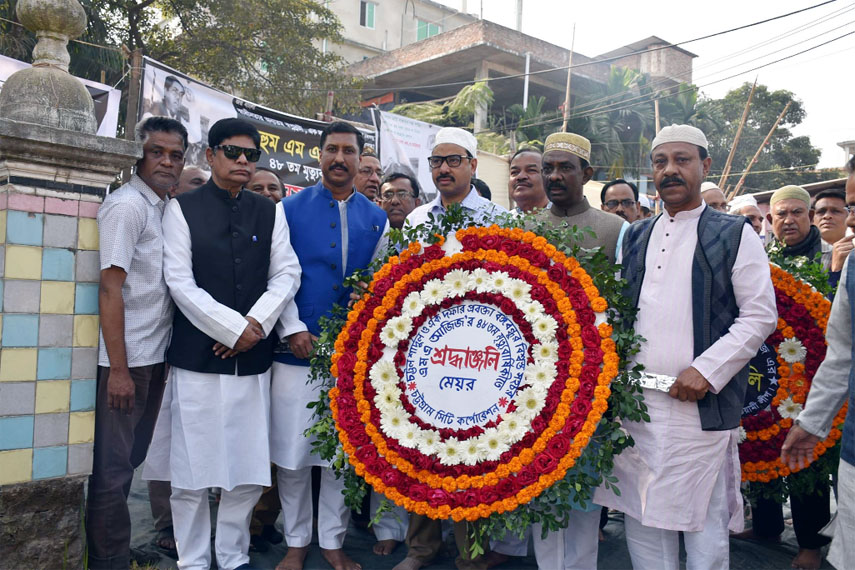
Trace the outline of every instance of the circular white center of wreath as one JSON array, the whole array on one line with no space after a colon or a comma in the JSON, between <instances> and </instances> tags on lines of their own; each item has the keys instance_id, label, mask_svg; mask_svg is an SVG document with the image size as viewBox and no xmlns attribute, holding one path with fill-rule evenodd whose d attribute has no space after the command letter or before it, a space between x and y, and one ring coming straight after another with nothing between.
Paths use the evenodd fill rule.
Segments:
<instances>
[{"instance_id":1,"label":"circular white center of wreath","mask_svg":"<svg viewBox=\"0 0 855 570\"><path fill-rule=\"evenodd\" d=\"M526 365L529 345L516 323L496 307L471 301L464 301L458 305L440 311L429 319L412 334L404 369L405 394L421 420L435 427L462 430L475 426L483 426L504 413L523 381Z\"/></svg>"}]
</instances>

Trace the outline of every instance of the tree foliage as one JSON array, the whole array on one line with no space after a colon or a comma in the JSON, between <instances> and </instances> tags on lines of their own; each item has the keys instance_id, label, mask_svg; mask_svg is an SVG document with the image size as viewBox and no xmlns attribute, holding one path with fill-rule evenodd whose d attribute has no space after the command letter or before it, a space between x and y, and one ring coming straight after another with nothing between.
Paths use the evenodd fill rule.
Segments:
<instances>
[{"instance_id":1,"label":"tree foliage","mask_svg":"<svg viewBox=\"0 0 855 570\"><path fill-rule=\"evenodd\" d=\"M282 111L308 116L324 110L328 89L336 90L336 110L342 112L356 106L357 94L340 89L357 86L355 81L338 70L345 63L339 56L321 49L322 41L341 43L341 25L334 13L318 0L152 0L81 0L89 20L89 26L83 39L94 44L116 47L124 45L130 50L139 49L149 56L227 92ZM118 52L72 43L72 73L99 81L101 70L108 71L108 82L119 81L126 70ZM31 33L18 26L0 21L0 53L28 61L34 41ZM1 0L0 16L17 21L14 15L16 0Z\"/></svg>"},{"instance_id":2,"label":"tree foliage","mask_svg":"<svg viewBox=\"0 0 855 570\"><path fill-rule=\"evenodd\" d=\"M792 92L785 90L770 91L766 86L757 84L748 117L732 163L732 174L726 183L734 186L787 103L792 103L768 144L761 153L744 183L747 191L770 190L788 184L803 184L835 177L835 172L814 172L822 151L812 145L807 136L793 136L792 129L802 123L807 114L802 103ZM710 145L710 154L713 160L713 180L716 172L721 172L731 148L751 87L749 82L729 92L723 98L700 101L698 111L711 117L720 128L706 132Z\"/></svg>"}]
</instances>

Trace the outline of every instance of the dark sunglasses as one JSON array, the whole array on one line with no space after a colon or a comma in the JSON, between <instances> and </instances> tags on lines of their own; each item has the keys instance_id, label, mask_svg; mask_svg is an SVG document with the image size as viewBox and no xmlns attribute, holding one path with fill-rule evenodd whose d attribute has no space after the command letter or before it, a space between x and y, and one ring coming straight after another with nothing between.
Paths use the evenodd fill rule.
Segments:
<instances>
[{"instance_id":1,"label":"dark sunglasses","mask_svg":"<svg viewBox=\"0 0 855 570\"><path fill-rule=\"evenodd\" d=\"M260 159L261 154L261 150L253 148L248 148L232 145L218 145L212 148L215 150L221 149L225 157L231 160L237 160L242 153L246 157L247 161L254 163Z\"/></svg>"}]
</instances>

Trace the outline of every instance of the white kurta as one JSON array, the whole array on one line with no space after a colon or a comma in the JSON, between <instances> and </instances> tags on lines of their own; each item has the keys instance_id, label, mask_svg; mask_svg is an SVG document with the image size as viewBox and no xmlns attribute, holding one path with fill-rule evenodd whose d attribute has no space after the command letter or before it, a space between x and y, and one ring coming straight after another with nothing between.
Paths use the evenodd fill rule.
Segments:
<instances>
[{"instance_id":1,"label":"white kurta","mask_svg":"<svg viewBox=\"0 0 855 570\"><path fill-rule=\"evenodd\" d=\"M239 485L254 484L270 486L269 447L270 371L255 375L209 374L172 367L143 475L145 479L170 480L173 486L185 489L219 487L229 490ZM211 295L196 285L193 275L190 232L178 201L170 201L163 219L164 239L164 274L174 301L191 323L210 337L230 347L234 346L247 324L246 318L238 312L215 301ZM291 246L287 221L281 207L276 209L271 245L267 290L246 314L258 321L267 335L272 331L282 310L298 290L300 279L299 261Z\"/></svg>"},{"instance_id":2,"label":"white kurta","mask_svg":"<svg viewBox=\"0 0 855 570\"><path fill-rule=\"evenodd\" d=\"M777 314L767 257L759 238L749 225L745 225L731 276L739 314L728 332L697 358L693 357L693 343L691 274L699 218L706 205L671 216L666 213L656 221L650 237L646 258L646 271L641 289L635 331L646 339L632 360L643 365L648 372L674 376L693 366L710 382L715 394L757 353L762 343L776 326ZM625 422L624 426L636 443L616 458L615 473L619 480L620 498L600 487L593 502L622 511L649 527L683 531L702 530L716 479L722 471L726 478L727 500L731 515L730 528L736 530L742 527L742 505L736 431L702 431L697 403L679 401L662 392L643 389L651 422Z\"/></svg>"}]
</instances>

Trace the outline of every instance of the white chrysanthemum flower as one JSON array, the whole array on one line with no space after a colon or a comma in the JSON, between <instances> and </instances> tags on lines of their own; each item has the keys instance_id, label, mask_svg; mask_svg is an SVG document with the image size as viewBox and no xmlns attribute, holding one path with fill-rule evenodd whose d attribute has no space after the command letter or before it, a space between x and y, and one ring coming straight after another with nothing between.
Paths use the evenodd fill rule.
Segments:
<instances>
[{"instance_id":1,"label":"white chrysanthemum flower","mask_svg":"<svg viewBox=\"0 0 855 570\"><path fill-rule=\"evenodd\" d=\"M446 298L446 288L443 283L443 282L438 279L430 279L424 286L421 295L422 302L426 305L431 305L439 303Z\"/></svg>"},{"instance_id":2,"label":"white chrysanthemum flower","mask_svg":"<svg viewBox=\"0 0 855 570\"><path fill-rule=\"evenodd\" d=\"M388 385L395 385L399 380L396 368L393 362L385 359L381 359L376 362L369 371L369 377L375 388L379 390L381 386Z\"/></svg>"},{"instance_id":3,"label":"white chrysanthemum flower","mask_svg":"<svg viewBox=\"0 0 855 570\"><path fill-rule=\"evenodd\" d=\"M536 301L531 301L530 303L524 304L521 308L527 321L531 323L534 323L544 315L544 307L540 302Z\"/></svg>"},{"instance_id":4,"label":"white chrysanthemum flower","mask_svg":"<svg viewBox=\"0 0 855 570\"><path fill-rule=\"evenodd\" d=\"M387 410L381 414L380 423L381 429L390 437L398 439L401 432L407 428L409 423L403 415L396 410Z\"/></svg>"},{"instance_id":5,"label":"white chrysanthemum flower","mask_svg":"<svg viewBox=\"0 0 855 570\"><path fill-rule=\"evenodd\" d=\"M387 325L381 330L380 337L381 341L385 346L390 347L396 347L399 341L396 333L393 327Z\"/></svg>"},{"instance_id":6,"label":"white chrysanthemum flower","mask_svg":"<svg viewBox=\"0 0 855 570\"><path fill-rule=\"evenodd\" d=\"M401 309L402 315L413 317L418 315L423 311L425 306L419 293L417 292L411 292L404 300Z\"/></svg>"},{"instance_id":7,"label":"white chrysanthemum flower","mask_svg":"<svg viewBox=\"0 0 855 570\"><path fill-rule=\"evenodd\" d=\"M378 388L377 393L374 398L374 402L381 414L385 414L399 410L401 406L401 391L395 386L390 384Z\"/></svg>"},{"instance_id":8,"label":"white chrysanthemum flower","mask_svg":"<svg viewBox=\"0 0 855 570\"><path fill-rule=\"evenodd\" d=\"M461 454L463 464L471 466L483 461L485 454L479 449L477 440L473 438L462 443L462 450Z\"/></svg>"},{"instance_id":9,"label":"white chrysanthemum flower","mask_svg":"<svg viewBox=\"0 0 855 570\"><path fill-rule=\"evenodd\" d=\"M400 444L411 449L416 447L418 439L418 429L411 424L409 424L409 427L406 427L400 431L400 436L398 440Z\"/></svg>"},{"instance_id":10,"label":"white chrysanthemum flower","mask_svg":"<svg viewBox=\"0 0 855 570\"><path fill-rule=\"evenodd\" d=\"M440 461L443 465L457 465L461 463L463 458L462 453L462 447L459 441L455 438L450 438L439 445L438 454Z\"/></svg>"},{"instance_id":11,"label":"white chrysanthemum flower","mask_svg":"<svg viewBox=\"0 0 855 570\"><path fill-rule=\"evenodd\" d=\"M536 320L532 325L532 331L536 338L537 338L543 342L553 338L558 326L554 318L545 315Z\"/></svg>"},{"instance_id":12,"label":"white chrysanthemum flower","mask_svg":"<svg viewBox=\"0 0 855 570\"><path fill-rule=\"evenodd\" d=\"M527 366L524 376L526 384L549 387L555 379L556 373L555 365L543 362L536 362Z\"/></svg>"},{"instance_id":13,"label":"white chrysanthemum flower","mask_svg":"<svg viewBox=\"0 0 855 570\"><path fill-rule=\"evenodd\" d=\"M412 319L407 316L400 316L389 319L384 328L384 334L387 329L391 329L397 341L407 339L412 328Z\"/></svg>"},{"instance_id":14,"label":"white chrysanthemum flower","mask_svg":"<svg viewBox=\"0 0 855 570\"><path fill-rule=\"evenodd\" d=\"M418 433L416 447L423 453L427 455L433 455L437 453L439 449L440 442L439 437L435 432L426 430L420 430Z\"/></svg>"},{"instance_id":15,"label":"white chrysanthemum flower","mask_svg":"<svg viewBox=\"0 0 855 570\"><path fill-rule=\"evenodd\" d=\"M803 409L801 404L794 402L790 397L781 402L777 409L782 418L787 418L795 420Z\"/></svg>"},{"instance_id":16,"label":"white chrysanthemum flower","mask_svg":"<svg viewBox=\"0 0 855 570\"><path fill-rule=\"evenodd\" d=\"M491 286L490 273L481 268L476 268L469 273L469 288L481 293L489 291Z\"/></svg>"},{"instance_id":17,"label":"white chrysanthemum flower","mask_svg":"<svg viewBox=\"0 0 855 570\"><path fill-rule=\"evenodd\" d=\"M544 403L543 395L539 394L536 390L530 387L518 393L515 398L515 402L517 406L516 414L523 420L531 420L540 412L543 407Z\"/></svg>"},{"instance_id":18,"label":"white chrysanthemum flower","mask_svg":"<svg viewBox=\"0 0 855 570\"><path fill-rule=\"evenodd\" d=\"M505 288L509 283L511 278L506 272L499 271L494 273L490 274L490 279L493 289L498 292L504 292Z\"/></svg>"},{"instance_id":19,"label":"white chrysanthemum flower","mask_svg":"<svg viewBox=\"0 0 855 570\"><path fill-rule=\"evenodd\" d=\"M451 297L457 297L462 296L469 291L469 276L467 272L463 270L457 269L451 271L445 276L444 281L445 284Z\"/></svg>"},{"instance_id":20,"label":"white chrysanthemum flower","mask_svg":"<svg viewBox=\"0 0 855 570\"><path fill-rule=\"evenodd\" d=\"M740 444L744 442L747 438L747 433L743 426L739 426L738 429L738 443Z\"/></svg>"},{"instance_id":21,"label":"white chrysanthemum flower","mask_svg":"<svg viewBox=\"0 0 855 570\"><path fill-rule=\"evenodd\" d=\"M521 439L526 433L528 426L519 418L514 413L505 418L499 425L498 428L499 434L502 439L509 444L512 444Z\"/></svg>"},{"instance_id":22,"label":"white chrysanthemum flower","mask_svg":"<svg viewBox=\"0 0 855 570\"><path fill-rule=\"evenodd\" d=\"M505 294L518 305L529 303L531 302L530 293L531 286L524 281L515 278L511 278L505 288Z\"/></svg>"},{"instance_id":23,"label":"white chrysanthemum flower","mask_svg":"<svg viewBox=\"0 0 855 570\"><path fill-rule=\"evenodd\" d=\"M533 348L535 359L539 359L548 362L553 362L557 361L558 355L558 347L556 342L542 342Z\"/></svg>"},{"instance_id":24,"label":"white chrysanthemum flower","mask_svg":"<svg viewBox=\"0 0 855 570\"><path fill-rule=\"evenodd\" d=\"M778 353L786 362L791 363L799 362L805 359L807 351L801 342L796 338L788 338L781 343L778 348Z\"/></svg>"},{"instance_id":25,"label":"white chrysanthemum flower","mask_svg":"<svg viewBox=\"0 0 855 570\"><path fill-rule=\"evenodd\" d=\"M497 461L504 452L506 447L503 442L499 434L498 430L489 430L478 437L478 445L486 461Z\"/></svg>"}]
</instances>

